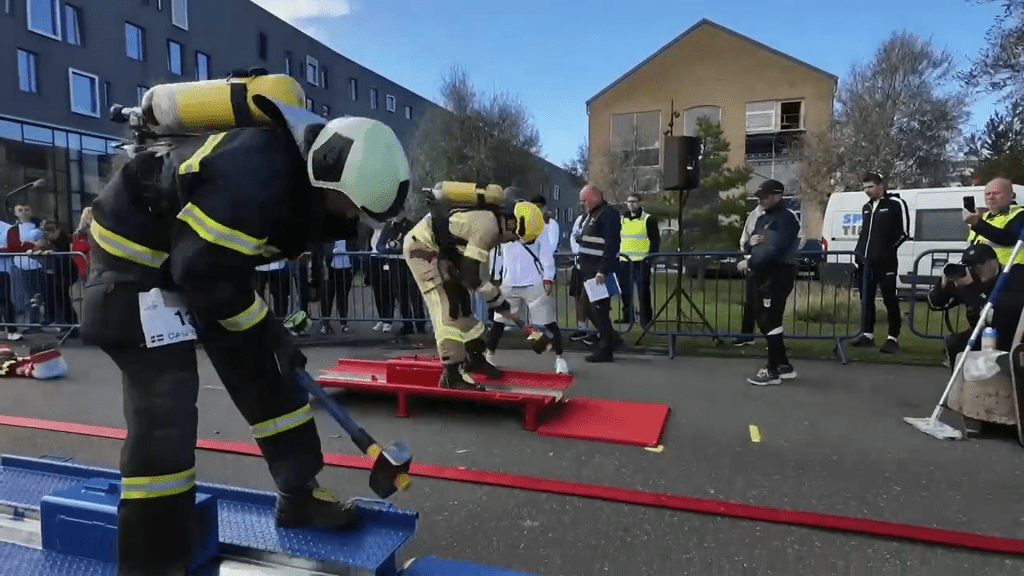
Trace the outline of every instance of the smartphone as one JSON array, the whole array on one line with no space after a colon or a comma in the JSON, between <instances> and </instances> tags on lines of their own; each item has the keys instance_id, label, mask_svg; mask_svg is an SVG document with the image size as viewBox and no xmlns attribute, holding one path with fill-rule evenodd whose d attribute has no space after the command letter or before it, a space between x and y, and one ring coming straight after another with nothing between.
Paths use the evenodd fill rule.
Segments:
<instances>
[{"instance_id":1,"label":"smartphone","mask_svg":"<svg viewBox=\"0 0 1024 576\"><path fill-rule=\"evenodd\" d=\"M964 209L970 212L976 212L975 198L972 196L963 196L963 205Z\"/></svg>"}]
</instances>

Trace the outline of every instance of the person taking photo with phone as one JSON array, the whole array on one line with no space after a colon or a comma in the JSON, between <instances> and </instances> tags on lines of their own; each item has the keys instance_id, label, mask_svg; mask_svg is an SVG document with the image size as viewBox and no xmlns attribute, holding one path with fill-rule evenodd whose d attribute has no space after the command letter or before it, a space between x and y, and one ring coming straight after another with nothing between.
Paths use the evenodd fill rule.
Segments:
<instances>
[{"instance_id":1,"label":"person taking photo with phone","mask_svg":"<svg viewBox=\"0 0 1024 576\"><path fill-rule=\"evenodd\" d=\"M984 195L987 209L975 210L973 197L965 197L963 220L969 225L968 242L973 245L983 243L992 246L999 260L1000 265L1005 266L1024 227L1024 208L1015 203L1015 195L1011 181L1004 178L995 178L985 186ZM1024 264L1024 249L1015 257L1014 266Z\"/></svg>"}]
</instances>

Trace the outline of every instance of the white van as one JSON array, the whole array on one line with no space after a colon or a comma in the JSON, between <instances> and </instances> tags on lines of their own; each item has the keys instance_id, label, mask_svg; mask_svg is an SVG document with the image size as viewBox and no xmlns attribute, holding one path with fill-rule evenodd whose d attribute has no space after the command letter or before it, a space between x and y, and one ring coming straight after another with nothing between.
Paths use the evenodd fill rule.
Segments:
<instances>
[{"instance_id":1,"label":"white van","mask_svg":"<svg viewBox=\"0 0 1024 576\"><path fill-rule=\"evenodd\" d=\"M898 250L899 265L897 287L901 290L909 290L915 261L922 253L932 250L945 250L956 251L965 249L968 229L962 218L963 196L974 196L977 208L985 208L983 186L892 190L888 192L900 196L909 210L909 238ZM864 191L845 191L832 194L827 203L822 228L823 244L827 252L855 250L861 228L862 210L868 199ZM921 261L921 266L929 266L937 270L918 270L918 283L931 284L946 261L942 258L926 258ZM1024 204L1024 186L1014 185L1015 197L1018 204ZM828 262L850 262L849 257L828 258Z\"/></svg>"}]
</instances>

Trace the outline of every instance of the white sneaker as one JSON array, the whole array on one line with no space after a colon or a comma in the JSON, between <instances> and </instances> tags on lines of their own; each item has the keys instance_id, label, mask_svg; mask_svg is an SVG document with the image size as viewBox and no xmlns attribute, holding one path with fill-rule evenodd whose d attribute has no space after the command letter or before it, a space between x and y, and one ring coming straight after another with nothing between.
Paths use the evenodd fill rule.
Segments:
<instances>
[{"instance_id":1,"label":"white sneaker","mask_svg":"<svg viewBox=\"0 0 1024 576\"><path fill-rule=\"evenodd\" d=\"M569 374L570 372L567 362L562 358L557 358L555 362L555 370L557 374Z\"/></svg>"},{"instance_id":2,"label":"white sneaker","mask_svg":"<svg viewBox=\"0 0 1024 576\"><path fill-rule=\"evenodd\" d=\"M485 360L490 364L494 366L498 366L497 365L495 361L495 356L494 352L489 351L485 351Z\"/></svg>"},{"instance_id":3,"label":"white sneaker","mask_svg":"<svg viewBox=\"0 0 1024 576\"><path fill-rule=\"evenodd\" d=\"M382 329L385 325L383 322L378 322L377 324L373 326L372 330L375 331L381 331Z\"/></svg>"},{"instance_id":4,"label":"white sneaker","mask_svg":"<svg viewBox=\"0 0 1024 576\"><path fill-rule=\"evenodd\" d=\"M386 332L391 332L392 330L392 324L390 323L383 323L381 331Z\"/></svg>"}]
</instances>

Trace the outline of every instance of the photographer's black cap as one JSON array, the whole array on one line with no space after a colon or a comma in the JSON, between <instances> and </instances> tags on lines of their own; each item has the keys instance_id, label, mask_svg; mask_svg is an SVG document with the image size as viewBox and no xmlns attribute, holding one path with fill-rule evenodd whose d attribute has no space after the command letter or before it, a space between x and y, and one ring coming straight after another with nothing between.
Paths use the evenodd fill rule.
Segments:
<instances>
[{"instance_id":1,"label":"photographer's black cap","mask_svg":"<svg viewBox=\"0 0 1024 576\"><path fill-rule=\"evenodd\" d=\"M997 255L993 248L987 244L973 244L966 249L961 259L961 263L969 266L973 266L984 263L989 261L998 259Z\"/></svg>"},{"instance_id":2,"label":"photographer's black cap","mask_svg":"<svg viewBox=\"0 0 1024 576\"><path fill-rule=\"evenodd\" d=\"M754 195L759 197L774 194L783 194L785 190L784 186L780 181L770 179L761 183L755 192Z\"/></svg>"}]
</instances>

